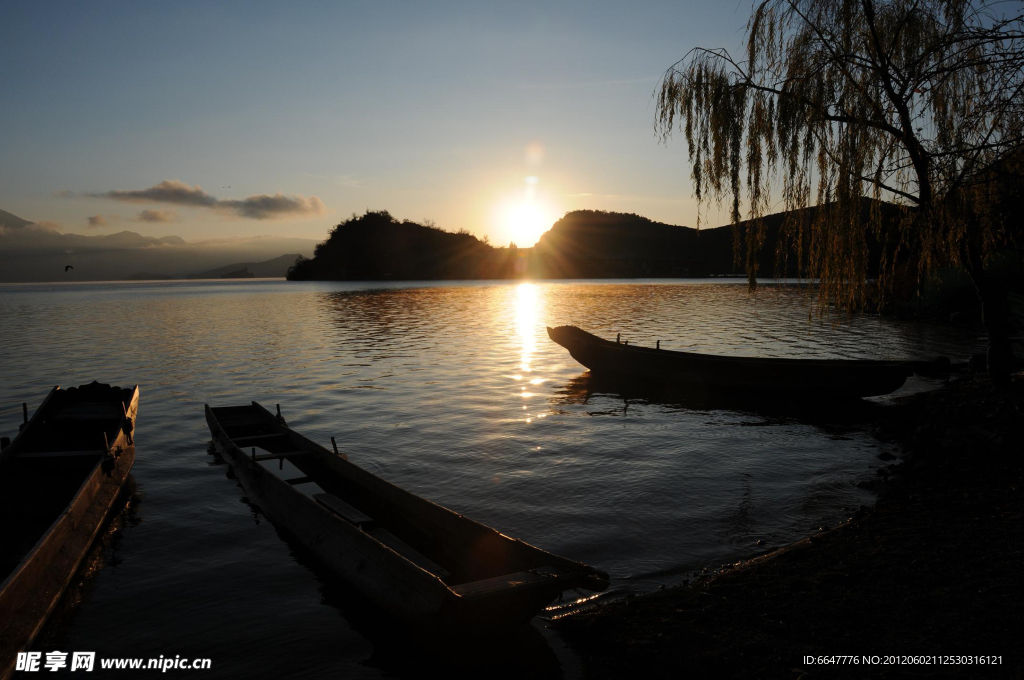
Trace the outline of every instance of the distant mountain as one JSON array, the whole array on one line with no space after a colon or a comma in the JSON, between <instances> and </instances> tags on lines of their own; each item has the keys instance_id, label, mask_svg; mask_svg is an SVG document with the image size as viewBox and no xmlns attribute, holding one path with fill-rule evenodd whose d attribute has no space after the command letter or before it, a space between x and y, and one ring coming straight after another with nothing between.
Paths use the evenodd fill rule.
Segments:
<instances>
[{"instance_id":1,"label":"distant mountain","mask_svg":"<svg viewBox=\"0 0 1024 680\"><path fill-rule=\"evenodd\" d=\"M121 280L128 281L146 281L169 280L173 280L177 277L167 275L144 272L137 272L123 277Z\"/></svg>"},{"instance_id":2,"label":"distant mountain","mask_svg":"<svg viewBox=\"0 0 1024 680\"><path fill-rule=\"evenodd\" d=\"M21 229L34 223L23 219L3 210L0 210L0 232L4 229Z\"/></svg>"},{"instance_id":3,"label":"distant mountain","mask_svg":"<svg viewBox=\"0 0 1024 680\"><path fill-rule=\"evenodd\" d=\"M128 231L105 235L86 235L60 232L0 210L0 281L11 282L107 280L121 280L142 275L152 278L182 278L194 272L224 267L225 263L246 263L252 271L253 263L261 266L269 261L288 259L287 265L269 267L267 276L281 276L298 255L281 256L281 252L310 256L316 241L306 239L260 236L248 238L187 242L179 236L151 237ZM242 264L234 264L228 268L239 269ZM73 269L65 271L65 265L72 265Z\"/></svg>"},{"instance_id":4,"label":"distant mountain","mask_svg":"<svg viewBox=\"0 0 1024 680\"><path fill-rule=\"evenodd\" d=\"M244 262L224 266L198 273L189 274L187 278L194 279L206 279L221 278L228 274L244 270L248 271L253 277L262 278L285 277L289 268L293 265L300 256L299 254L288 254L262 262Z\"/></svg>"}]
</instances>

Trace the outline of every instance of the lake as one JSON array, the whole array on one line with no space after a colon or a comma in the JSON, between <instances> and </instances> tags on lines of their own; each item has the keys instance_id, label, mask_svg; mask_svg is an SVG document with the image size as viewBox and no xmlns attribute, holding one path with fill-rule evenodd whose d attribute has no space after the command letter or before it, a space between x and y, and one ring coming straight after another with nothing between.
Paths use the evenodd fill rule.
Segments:
<instances>
[{"instance_id":1,"label":"lake","mask_svg":"<svg viewBox=\"0 0 1024 680\"><path fill-rule=\"evenodd\" d=\"M0 386L0 433L14 437L25 400L32 412L53 385L71 386L92 381L141 386L135 468L136 496L47 631L43 649L97 651L101 657L211 657L213 666L203 677L421 676L429 668L450 671L448 657L408 652L412 639L396 644L383 622L273 529L209 450L203 405L279 404L291 427L327 446L332 435L353 462L402 487L551 552L594 565L613 576L608 598L674 584L702 571L802 537L874 500L858 483L875 479L882 446L842 410L812 418L624 395L592 383L582 367L546 337L545 326L568 324L631 343L722 354L838 358L968 357L978 342L978 334L863 315L841 324L807 315L814 303L799 286L767 285L753 297L739 281L383 283L297 283L247 280L0 286L3 370ZM572 661L540 623L466 670L495 675L487 659L504 654L500 669L512 676L571 673ZM913 378L902 392L935 385Z\"/></svg>"}]
</instances>

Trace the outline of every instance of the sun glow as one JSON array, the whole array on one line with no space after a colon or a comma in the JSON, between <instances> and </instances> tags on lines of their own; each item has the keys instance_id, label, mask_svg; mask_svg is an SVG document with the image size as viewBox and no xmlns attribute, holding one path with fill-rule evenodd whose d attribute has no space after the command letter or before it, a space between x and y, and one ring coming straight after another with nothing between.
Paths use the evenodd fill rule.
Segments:
<instances>
[{"instance_id":1,"label":"sun glow","mask_svg":"<svg viewBox=\"0 0 1024 680\"><path fill-rule=\"evenodd\" d=\"M525 178L524 190L521 198L509 201L500 208L498 216L503 239L520 247L532 247L544 232L550 229L554 221L553 213L538 195L539 177L529 176Z\"/></svg>"},{"instance_id":2,"label":"sun glow","mask_svg":"<svg viewBox=\"0 0 1024 680\"><path fill-rule=\"evenodd\" d=\"M513 243L521 247L532 247L544 232L550 228L553 221L548 213L537 203L527 200L507 205L503 216L503 228Z\"/></svg>"}]
</instances>

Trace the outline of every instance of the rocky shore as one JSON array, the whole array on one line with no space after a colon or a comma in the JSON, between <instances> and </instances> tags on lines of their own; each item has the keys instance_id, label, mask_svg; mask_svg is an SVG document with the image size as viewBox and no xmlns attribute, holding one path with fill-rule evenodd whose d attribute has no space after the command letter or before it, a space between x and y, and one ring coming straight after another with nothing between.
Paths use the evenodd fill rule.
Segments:
<instances>
[{"instance_id":1,"label":"rocky shore","mask_svg":"<svg viewBox=\"0 0 1024 680\"><path fill-rule=\"evenodd\" d=\"M585 678L705 677L772 678L861 677L1022 677L1024 618L1024 492L1021 471L1024 446L1024 381L1018 375L1011 390L997 393L983 377L963 378L938 391L910 396L885 409L876 425L878 437L898 444L902 455L886 468L878 503L837 526L774 552L745 560L696 583L607 604L557 621L556 627L580 657Z\"/></svg>"}]
</instances>

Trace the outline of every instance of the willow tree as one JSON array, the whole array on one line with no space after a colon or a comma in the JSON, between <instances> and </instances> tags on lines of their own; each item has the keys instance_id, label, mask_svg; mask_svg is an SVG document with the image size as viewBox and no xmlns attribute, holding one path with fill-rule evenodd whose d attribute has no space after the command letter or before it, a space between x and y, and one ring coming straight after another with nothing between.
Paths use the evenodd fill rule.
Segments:
<instances>
[{"instance_id":1,"label":"willow tree","mask_svg":"<svg viewBox=\"0 0 1024 680\"><path fill-rule=\"evenodd\" d=\"M745 34L745 54L737 58L724 49L695 48L667 71L658 90L656 128L665 139L681 129L688 145L694 191L699 204L729 204L733 224L745 224L736 248L745 251L750 284L755 286L756 254L764 240L763 216L780 201L788 213L781 240L803 274L820 280L819 303L853 311L868 299L869 238L879 250L877 288L883 301L899 262L913 262L920 280L940 266L961 267L970 275L979 294L990 339L989 366L992 375L1006 375L1012 356L1004 294L992 280L987 265L994 251L1020 236L1020 226L1007 219L1007 194L1021 187L1024 67L1024 15L1021 3L938 0L766 0L755 6ZM885 204L900 206L894 219Z\"/></svg>"}]
</instances>

